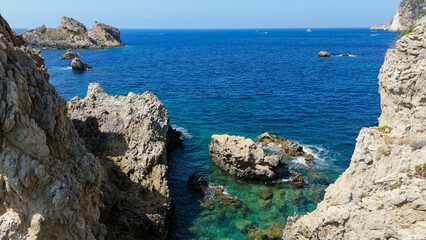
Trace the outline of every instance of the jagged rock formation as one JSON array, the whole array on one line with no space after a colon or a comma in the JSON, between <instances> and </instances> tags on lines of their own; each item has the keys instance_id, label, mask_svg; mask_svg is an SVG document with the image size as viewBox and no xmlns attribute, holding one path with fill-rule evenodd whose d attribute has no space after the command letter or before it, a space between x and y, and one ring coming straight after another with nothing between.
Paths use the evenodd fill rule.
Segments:
<instances>
[{"instance_id":1,"label":"jagged rock formation","mask_svg":"<svg viewBox=\"0 0 426 240\"><path fill-rule=\"evenodd\" d=\"M78 136L66 114L67 110L66 101L59 97L53 86L49 84L49 77L41 54L33 49L22 46L22 40L12 32L6 21L0 15L0 202L0 239L102 239L106 233L106 227L98 221L100 214L99 208L102 204L100 187L104 172L99 160L86 150L83 142Z\"/></svg>"},{"instance_id":2,"label":"jagged rock formation","mask_svg":"<svg viewBox=\"0 0 426 240\"><path fill-rule=\"evenodd\" d=\"M68 102L69 115L80 136L84 139L89 150L100 159L107 172L107 178L103 185L104 197L102 201L104 205L100 221L106 224L108 228L107 238L118 239L131 239L135 238L150 239L157 239L166 237L172 208L166 177L167 173L167 158L166 142L169 125L167 110L158 98L150 92L146 92L142 95L130 93L126 96L110 96L105 93L99 84L94 83L89 85L87 96L83 99L76 97Z\"/></svg>"},{"instance_id":3,"label":"jagged rock formation","mask_svg":"<svg viewBox=\"0 0 426 240\"><path fill-rule=\"evenodd\" d=\"M379 79L382 109L382 113L379 119L380 128L364 128L360 132L350 166L335 182L327 188L323 201L317 205L317 209L313 212L301 217L290 217L284 232L284 239L426 239L426 202L425 198L426 186L426 52L426 17L423 17L416 25L411 33L403 37L398 41L393 49L388 50L384 64L380 72Z\"/></svg>"},{"instance_id":4,"label":"jagged rock formation","mask_svg":"<svg viewBox=\"0 0 426 240\"><path fill-rule=\"evenodd\" d=\"M169 130L167 111L161 102L150 92L139 95L131 93L127 96L111 97L104 93L98 84L91 84L86 99L75 98L67 104L56 92L53 86L49 84L49 77L40 52L22 45L23 40L12 31L5 20L0 15L0 199L0 238L5 239L166 239L173 207L170 200L166 177L167 172L166 141Z\"/></svg>"},{"instance_id":5,"label":"jagged rock formation","mask_svg":"<svg viewBox=\"0 0 426 240\"><path fill-rule=\"evenodd\" d=\"M83 48L88 49L95 49L117 47L124 46L121 42L120 33L118 29L108 25L96 22L93 27L89 32L83 24L71 18L66 17L62 17L60 26L56 28L48 28L44 25L41 26L35 29L30 29L21 34L25 42L26 46L41 48L66 49L79 49Z\"/></svg>"},{"instance_id":6,"label":"jagged rock formation","mask_svg":"<svg viewBox=\"0 0 426 240\"><path fill-rule=\"evenodd\" d=\"M82 71L87 70L93 69L94 68L90 65L84 63L78 58L74 58L71 63L71 68L74 70Z\"/></svg>"},{"instance_id":7,"label":"jagged rock formation","mask_svg":"<svg viewBox=\"0 0 426 240\"><path fill-rule=\"evenodd\" d=\"M426 9L426 0L402 0L397 10L396 15L385 24L378 24L370 28L373 29L380 29L392 31L397 32L395 31L400 31L407 30L420 19L421 19Z\"/></svg>"},{"instance_id":8,"label":"jagged rock formation","mask_svg":"<svg viewBox=\"0 0 426 240\"><path fill-rule=\"evenodd\" d=\"M277 150L282 151L283 154L289 157L300 157L300 156L304 157L306 161L311 161L315 160L313 155L305 153L302 146L298 143L293 141L287 141L287 139L279 137L268 132L266 132L262 134L255 140L260 143L265 147L271 145L269 144L273 144L273 148Z\"/></svg>"},{"instance_id":9,"label":"jagged rock formation","mask_svg":"<svg viewBox=\"0 0 426 240\"><path fill-rule=\"evenodd\" d=\"M240 179L255 180L271 180L283 177L288 174L287 167L281 160L282 157L277 155L267 155L261 147L257 146L255 142L251 139L247 139L243 137L224 135L213 135L211 143L209 145L210 155L212 159L216 164L220 168L232 176Z\"/></svg>"}]
</instances>

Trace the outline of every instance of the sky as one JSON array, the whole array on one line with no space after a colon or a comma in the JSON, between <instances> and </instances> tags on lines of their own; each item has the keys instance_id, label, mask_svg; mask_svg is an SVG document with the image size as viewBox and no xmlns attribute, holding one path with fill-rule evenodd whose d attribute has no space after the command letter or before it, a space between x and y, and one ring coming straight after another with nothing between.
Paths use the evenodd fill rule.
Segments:
<instances>
[{"instance_id":1,"label":"sky","mask_svg":"<svg viewBox=\"0 0 426 240\"><path fill-rule=\"evenodd\" d=\"M60 25L60 17L65 16L71 17L83 23L89 28L93 25L95 21L102 22L123 29L222 29L249 28L336 28L369 27L378 23L384 23L394 16L401 0L95 0L0 0L0 13L8 21L12 28L34 28L43 24L49 27L56 27Z\"/></svg>"}]
</instances>

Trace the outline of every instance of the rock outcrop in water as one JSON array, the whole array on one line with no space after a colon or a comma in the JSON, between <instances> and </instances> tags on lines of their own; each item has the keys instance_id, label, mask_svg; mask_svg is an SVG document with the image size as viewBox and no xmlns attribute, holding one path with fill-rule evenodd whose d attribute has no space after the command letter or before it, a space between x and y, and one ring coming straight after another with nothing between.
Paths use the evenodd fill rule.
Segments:
<instances>
[{"instance_id":1,"label":"rock outcrop in water","mask_svg":"<svg viewBox=\"0 0 426 240\"><path fill-rule=\"evenodd\" d=\"M281 157L277 155L267 155L261 147L257 146L253 140L235 136L223 135L213 135L211 143L209 145L210 155L212 159L218 166L220 168L236 178L250 180L272 180L283 177L288 174L287 167L285 164L281 162Z\"/></svg>"},{"instance_id":2,"label":"rock outcrop in water","mask_svg":"<svg viewBox=\"0 0 426 240\"><path fill-rule=\"evenodd\" d=\"M84 63L78 58L74 58L71 63L71 68L74 70L81 71L93 69L94 68L90 65Z\"/></svg>"},{"instance_id":3,"label":"rock outcrop in water","mask_svg":"<svg viewBox=\"0 0 426 240\"><path fill-rule=\"evenodd\" d=\"M293 141L288 141L287 139L279 137L268 132L266 132L262 134L256 139L256 141L261 143L264 147L268 146L273 143L273 147L280 151L282 151L284 155L288 156L289 157L304 157L306 161L311 161L315 160L313 155L305 153L302 146L298 143Z\"/></svg>"},{"instance_id":4,"label":"rock outcrop in water","mask_svg":"<svg viewBox=\"0 0 426 240\"><path fill-rule=\"evenodd\" d=\"M332 55L328 52L324 51L320 51L318 54L319 57L329 57Z\"/></svg>"},{"instance_id":5,"label":"rock outcrop in water","mask_svg":"<svg viewBox=\"0 0 426 240\"><path fill-rule=\"evenodd\" d=\"M396 15L385 24L378 24L370 28L373 29L380 29L392 31L400 31L407 30L415 23L422 18L426 9L426 0L402 0L397 10Z\"/></svg>"},{"instance_id":6,"label":"rock outcrop in water","mask_svg":"<svg viewBox=\"0 0 426 240\"><path fill-rule=\"evenodd\" d=\"M0 179L0 238L5 239L102 239L105 235L107 230L104 224L99 223L101 202L101 182L104 177L104 172L99 160L87 150L83 142L79 137L67 115L66 101L59 97L53 86L49 84L49 77L41 54L33 49L24 47L21 40L12 31L4 19L0 15Z\"/></svg>"},{"instance_id":7,"label":"rock outcrop in water","mask_svg":"<svg viewBox=\"0 0 426 240\"><path fill-rule=\"evenodd\" d=\"M142 95L130 93L126 96L110 96L104 92L99 84L94 83L89 85L87 96L83 99L76 97L68 102L68 114L79 134L85 141L87 147L95 156L99 158L107 173L107 177L102 187L104 193L101 220L108 228L107 238L122 239L142 238L147 239L157 239L166 236L172 208L166 176L168 171L166 143L169 126L168 112L159 99L150 92L146 92Z\"/></svg>"},{"instance_id":8,"label":"rock outcrop in water","mask_svg":"<svg viewBox=\"0 0 426 240\"><path fill-rule=\"evenodd\" d=\"M62 17L60 26L56 28L48 28L44 25L41 26L35 29L30 29L21 34L25 42L26 46L41 48L66 49L79 49L83 48L88 49L95 49L117 47L123 46L120 36L120 32L118 29L108 25L96 22L93 27L89 32L83 24L71 18L66 17Z\"/></svg>"},{"instance_id":9,"label":"rock outcrop in water","mask_svg":"<svg viewBox=\"0 0 426 240\"><path fill-rule=\"evenodd\" d=\"M349 168L331 185L327 189L323 201L317 205L317 209L313 212L301 217L297 216L289 218L284 234L284 239L426 239L426 202L425 198L426 186L426 52L426 17L423 17L416 25L411 33L403 37L398 41L393 49L388 50L384 64L381 69L379 77L382 111L378 128L366 128L362 129L357 139L356 147Z\"/></svg>"},{"instance_id":10,"label":"rock outcrop in water","mask_svg":"<svg viewBox=\"0 0 426 240\"><path fill-rule=\"evenodd\" d=\"M15 35L4 19L0 16L0 193L0 238L5 239L166 239L168 232L172 207L166 178L167 170L167 159L166 140L169 127L167 111L162 103L150 91L140 95L131 93L126 97L120 96L114 97L106 95L98 84L91 84L87 97L83 99L75 98L67 104L56 92L53 86L49 84L49 77L41 54L33 49L22 45L22 39Z\"/></svg>"}]
</instances>

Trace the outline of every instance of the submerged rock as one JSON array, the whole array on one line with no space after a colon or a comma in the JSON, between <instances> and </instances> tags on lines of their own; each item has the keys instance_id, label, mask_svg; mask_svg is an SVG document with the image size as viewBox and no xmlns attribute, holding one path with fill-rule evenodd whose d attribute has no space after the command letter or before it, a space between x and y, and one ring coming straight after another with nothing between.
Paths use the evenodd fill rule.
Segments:
<instances>
[{"instance_id":1,"label":"submerged rock","mask_svg":"<svg viewBox=\"0 0 426 240\"><path fill-rule=\"evenodd\" d=\"M243 207L244 206L242 202L234 196L227 194L224 193L224 188L220 186L218 186L214 188L214 191L220 201L225 204L233 207L239 209Z\"/></svg>"},{"instance_id":2,"label":"submerged rock","mask_svg":"<svg viewBox=\"0 0 426 240\"><path fill-rule=\"evenodd\" d=\"M209 186L209 184L204 176L199 175L197 172L194 172L189 178L187 182L187 185L189 189L196 190L206 191Z\"/></svg>"},{"instance_id":3,"label":"submerged rock","mask_svg":"<svg viewBox=\"0 0 426 240\"><path fill-rule=\"evenodd\" d=\"M223 135L213 135L211 143L209 144L210 156L217 166L232 176L240 179L251 180L273 180L284 176L288 174L287 167L284 163L281 162L281 157L277 155L268 156L263 149L257 146L253 140L235 136Z\"/></svg>"},{"instance_id":4,"label":"submerged rock","mask_svg":"<svg viewBox=\"0 0 426 240\"><path fill-rule=\"evenodd\" d=\"M243 234L247 234L249 231L250 230L254 228L255 227L255 223L251 221L247 220L243 220L236 222L236 224L237 229L239 229Z\"/></svg>"},{"instance_id":5,"label":"submerged rock","mask_svg":"<svg viewBox=\"0 0 426 240\"><path fill-rule=\"evenodd\" d=\"M331 54L325 51L320 51L318 54L319 57L330 57L331 55Z\"/></svg>"},{"instance_id":6,"label":"submerged rock","mask_svg":"<svg viewBox=\"0 0 426 240\"><path fill-rule=\"evenodd\" d=\"M265 234L268 240L279 240L282 238L283 234L283 229L285 228L286 224L284 223L277 223L265 230Z\"/></svg>"},{"instance_id":7,"label":"submerged rock","mask_svg":"<svg viewBox=\"0 0 426 240\"><path fill-rule=\"evenodd\" d=\"M60 26L56 28L48 28L44 25L35 29L31 29L27 30L21 34L26 46L41 48L68 49L79 49L83 48L92 49L119 47L123 46L120 36L120 31L116 28L97 22L89 32L83 24L71 18L66 17L62 17Z\"/></svg>"},{"instance_id":8,"label":"submerged rock","mask_svg":"<svg viewBox=\"0 0 426 240\"><path fill-rule=\"evenodd\" d=\"M264 233L263 229L259 228L252 228L254 229L250 229L248 233L248 240L265 240L266 237Z\"/></svg>"},{"instance_id":9,"label":"submerged rock","mask_svg":"<svg viewBox=\"0 0 426 240\"><path fill-rule=\"evenodd\" d=\"M89 65L84 63L78 58L74 58L71 63L71 66L73 70L81 71L93 69L93 67Z\"/></svg>"},{"instance_id":10,"label":"submerged rock","mask_svg":"<svg viewBox=\"0 0 426 240\"><path fill-rule=\"evenodd\" d=\"M272 198L273 197L273 193L271 189L267 188L259 190L259 197L263 200L268 200Z\"/></svg>"},{"instance_id":11,"label":"submerged rock","mask_svg":"<svg viewBox=\"0 0 426 240\"><path fill-rule=\"evenodd\" d=\"M290 178L291 185L292 184L296 186L301 187L302 187L306 185L307 185L303 177L302 178L298 172L296 175Z\"/></svg>"},{"instance_id":12,"label":"submerged rock","mask_svg":"<svg viewBox=\"0 0 426 240\"><path fill-rule=\"evenodd\" d=\"M173 207L169 194L169 189L167 183L167 155L166 144L169 121L167 110L158 98L150 92L139 94L130 93L126 96L110 96L104 92L101 86L96 83L91 83L88 88L87 96L83 99L76 97L68 102L68 114L81 137L90 151L99 158L106 171L107 176L103 181L103 201L104 206L101 211L100 222L106 224L108 229L107 239L130 239L134 237L145 238L165 239L169 229Z\"/></svg>"},{"instance_id":13,"label":"submerged rock","mask_svg":"<svg viewBox=\"0 0 426 240\"><path fill-rule=\"evenodd\" d=\"M414 147L409 143L426 141L426 107L425 103L426 89L426 44L426 15L414 27L412 32L404 36L396 42L395 47L387 51L384 63L379 73L379 90L381 97L381 103L382 113L379 119L379 128L364 128L360 131L349 168L332 184L326 189L323 201L318 204L316 210L302 217L296 216L288 218L284 236L285 240L294 239L426 239L426 202L424 196L426 189L425 178L418 173L426 161L426 143Z\"/></svg>"}]
</instances>

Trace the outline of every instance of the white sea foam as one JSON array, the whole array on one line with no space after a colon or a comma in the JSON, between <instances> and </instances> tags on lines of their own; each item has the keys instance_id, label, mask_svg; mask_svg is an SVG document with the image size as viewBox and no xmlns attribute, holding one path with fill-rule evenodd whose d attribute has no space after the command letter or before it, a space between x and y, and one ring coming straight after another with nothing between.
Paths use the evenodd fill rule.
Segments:
<instances>
[{"instance_id":1,"label":"white sea foam","mask_svg":"<svg viewBox=\"0 0 426 240\"><path fill-rule=\"evenodd\" d=\"M305 159L303 158L305 157L297 157L293 159L292 162L299 165L302 165L303 167L310 168Z\"/></svg>"},{"instance_id":2,"label":"white sea foam","mask_svg":"<svg viewBox=\"0 0 426 240\"><path fill-rule=\"evenodd\" d=\"M175 125L171 125L172 127L173 128L178 131L182 133L185 137L189 139L193 137L188 131L188 130L182 127L177 126Z\"/></svg>"}]
</instances>

